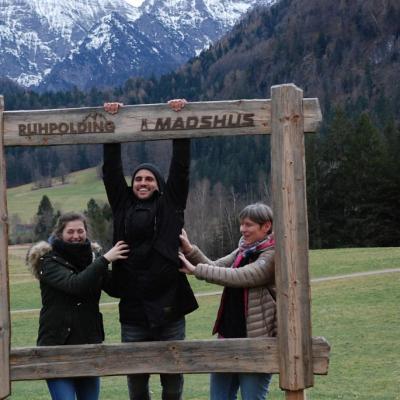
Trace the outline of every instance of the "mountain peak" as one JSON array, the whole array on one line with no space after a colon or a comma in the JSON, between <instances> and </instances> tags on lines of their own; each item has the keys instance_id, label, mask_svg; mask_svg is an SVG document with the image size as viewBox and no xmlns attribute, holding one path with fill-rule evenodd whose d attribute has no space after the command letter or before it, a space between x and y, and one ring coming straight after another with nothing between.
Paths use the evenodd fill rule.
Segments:
<instances>
[{"instance_id":1,"label":"mountain peak","mask_svg":"<svg viewBox=\"0 0 400 400\"><path fill-rule=\"evenodd\" d=\"M98 64L112 53L112 46L116 46L115 54L120 52L125 40L125 54L147 54L150 58L153 53L156 58L153 63L143 60L144 65L153 65L152 70L161 73L167 72L166 65L171 70L200 52L211 43L219 38L251 7L257 4L272 4L278 0L95 0L61 2L57 0L16 0L0 3L0 21L5 21L0 27L0 65L3 75L26 87L40 86L43 90L52 78L52 84L65 81L64 77L55 75L57 71L67 72L67 68L74 68L71 62L79 57ZM142 68L132 68L132 65L140 65L140 61L132 63L114 65L121 70L120 77L142 75ZM88 76L89 85L99 84ZM112 84L121 84L120 79ZM164 64L156 66L157 61ZM95 60L95 52L99 59ZM166 56L160 58L160 53Z\"/></svg>"}]
</instances>

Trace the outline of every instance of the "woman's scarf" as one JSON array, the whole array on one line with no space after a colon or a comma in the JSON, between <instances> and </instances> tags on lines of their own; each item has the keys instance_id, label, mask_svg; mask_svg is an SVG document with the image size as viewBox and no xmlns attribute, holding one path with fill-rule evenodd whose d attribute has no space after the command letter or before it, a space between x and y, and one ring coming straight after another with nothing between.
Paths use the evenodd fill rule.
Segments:
<instances>
[{"instance_id":1,"label":"woman's scarf","mask_svg":"<svg viewBox=\"0 0 400 400\"><path fill-rule=\"evenodd\" d=\"M254 243L246 244L243 237L240 238L238 246L238 252L232 265L231 268L237 268L241 267L244 260L246 261L243 266L247 264L252 256L256 255L269 248L273 247L275 243L273 234L269 234L263 239ZM224 287L223 293L221 299L216 321L213 330L213 334L218 333L218 337L221 338L223 337L220 331L220 322L225 308L224 307L228 288ZM249 288L242 288L243 291L244 309L245 316L247 317L248 307L248 294ZM235 311L239 313L239 310Z\"/></svg>"},{"instance_id":2,"label":"woman's scarf","mask_svg":"<svg viewBox=\"0 0 400 400\"><path fill-rule=\"evenodd\" d=\"M270 247L272 247L275 245L274 236L273 234L269 234L263 239L259 241L250 244L246 244L243 237L240 238L238 246L239 251L233 263L232 268L236 268L239 266L243 259L249 257L253 255L261 252Z\"/></svg>"},{"instance_id":3,"label":"woman's scarf","mask_svg":"<svg viewBox=\"0 0 400 400\"><path fill-rule=\"evenodd\" d=\"M273 232L261 240L250 244L246 244L243 237L240 238L238 247L239 251L233 263L232 268L238 268L243 260L244 259L251 257L267 249L267 248L274 247L275 244ZM243 288L245 312L247 318L248 306L248 294L249 288Z\"/></svg>"},{"instance_id":4,"label":"woman's scarf","mask_svg":"<svg viewBox=\"0 0 400 400\"><path fill-rule=\"evenodd\" d=\"M80 270L85 269L88 265L92 263L93 259L92 248L89 239L82 243L73 243L64 241L56 237L52 242L52 246L54 251L58 254L65 260Z\"/></svg>"}]
</instances>

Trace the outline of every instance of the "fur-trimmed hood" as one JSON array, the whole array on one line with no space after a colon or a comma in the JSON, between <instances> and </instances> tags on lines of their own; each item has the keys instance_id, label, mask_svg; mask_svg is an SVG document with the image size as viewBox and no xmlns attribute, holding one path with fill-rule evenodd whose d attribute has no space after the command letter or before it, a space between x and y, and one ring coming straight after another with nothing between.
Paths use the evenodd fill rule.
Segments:
<instances>
[{"instance_id":1,"label":"fur-trimmed hood","mask_svg":"<svg viewBox=\"0 0 400 400\"><path fill-rule=\"evenodd\" d=\"M53 250L51 244L45 241L40 241L40 242L33 244L27 253L26 258L26 263L30 270L33 275L38 279L39 275L40 263L40 259L44 256L49 253ZM93 254L93 258L101 252L101 246L95 242L91 242L91 246Z\"/></svg>"}]
</instances>

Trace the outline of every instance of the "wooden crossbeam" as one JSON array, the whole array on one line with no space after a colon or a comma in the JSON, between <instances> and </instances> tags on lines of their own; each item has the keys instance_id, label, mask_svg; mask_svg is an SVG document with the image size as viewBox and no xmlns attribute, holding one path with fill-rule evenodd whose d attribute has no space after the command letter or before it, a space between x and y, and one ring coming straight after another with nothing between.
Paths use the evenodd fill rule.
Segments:
<instances>
[{"instance_id":1,"label":"wooden crossbeam","mask_svg":"<svg viewBox=\"0 0 400 400\"><path fill-rule=\"evenodd\" d=\"M263 100L243 100L208 102L198 102L188 103L184 109L178 113L173 112L165 103L161 104L124 106L117 115L111 115L105 112L102 107L61 109L26 111L4 111L4 146L29 146L120 142L169 139L173 138L269 134L271 133L271 100ZM312 98L303 100L305 132L315 132L322 119L318 99Z\"/></svg>"},{"instance_id":2,"label":"wooden crossbeam","mask_svg":"<svg viewBox=\"0 0 400 400\"><path fill-rule=\"evenodd\" d=\"M278 350L277 338L258 338L256 339L193 340L189 341L150 342L91 345L57 346L22 348L12 348L10 359L11 373L11 380L31 380L61 377L122 375L134 373L207 373L211 371L220 372L266 372L279 373ZM313 341L313 373L321 375L326 375L328 371L330 346L324 338L316 337Z\"/></svg>"}]
</instances>

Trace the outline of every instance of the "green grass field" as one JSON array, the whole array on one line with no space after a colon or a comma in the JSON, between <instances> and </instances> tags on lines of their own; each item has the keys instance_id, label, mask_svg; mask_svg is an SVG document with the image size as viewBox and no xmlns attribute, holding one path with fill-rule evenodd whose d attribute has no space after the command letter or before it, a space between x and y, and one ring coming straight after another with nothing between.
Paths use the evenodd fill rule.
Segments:
<instances>
[{"instance_id":1,"label":"green grass field","mask_svg":"<svg viewBox=\"0 0 400 400\"><path fill-rule=\"evenodd\" d=\"M10 216L18 215L22 223L30 223L33 217L37 212L38 206L43 195L47 195L50 199L54 208L63 212L72 211L82 211L87 208L87 203L91 197L98 201L106 201L106 195L102 181L97 177L96 168L92 168L74 173L68 174L68 183L63 185L55 183L52 188L34 189L32 184L23 185L13 188L7 190L7 194L8 212Z\"/></svg>"},{"instance_id":2,"label":"green grass field","mask_svg":"<svg viewBox=\"0 0 400 400\"><path fill-rule=\"evenodd\" d=\"M314 388L307 390L308 399L329 400L333 399L386 400L400 400L400 337L399 332L400 272L385 274L312 283L313 336L325 336L332 346L329 375L316 378ZM39 286L26 273L23 258L26 249L20 246L10 249L10 286L12 310L12 347L35 345L38 316L38 311L23 312L24 309L34 309L40 306ZM357 249L310 251L311 277L332 276L357 272L400 267L400 248L372 249ZM199 298L200 309L187 317L187 339L211 338L210 332L218 304L219 296L207 296ZM41 381L12 383L12 400L49 399L45 383ZM185 399L208 399L208 375L185 375ZM102 399L127 399L127 391L124 377L104 377L102 381ZM118 310L115 304L104 304L102 308L108 342L119 342ZM278 387L278 375L274 377L269 399L284 399L284 394ZM205 284L194 280L193 285L196 292L219 290L217 286ZM155 375L152 379L153 399L160 399L160 386ZM114 301L105 296L103 302Z\"/></svg>"}]
</instances>

